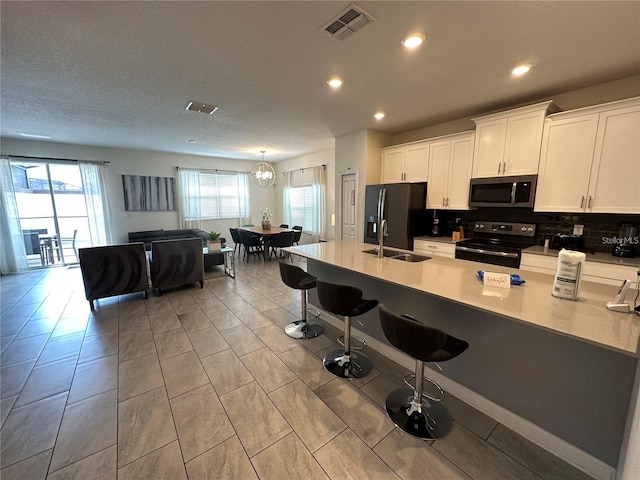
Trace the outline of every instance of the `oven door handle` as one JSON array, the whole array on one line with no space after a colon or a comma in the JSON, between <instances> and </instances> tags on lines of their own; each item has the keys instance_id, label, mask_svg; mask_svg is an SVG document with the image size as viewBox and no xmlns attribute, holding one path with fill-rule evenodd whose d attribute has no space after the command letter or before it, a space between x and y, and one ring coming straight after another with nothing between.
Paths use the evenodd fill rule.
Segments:
<instances>
[{"instance_id":1,"label":"oven door handle","mask_svg":"<svg viewBox=\"0 0 640 480\"><path fill-rule=\"evenodd\" d=\"M467 252L483 254L495 256L514 258L518 258L519 254L515 253L494 251L476 248L473 248L461 246L456 246L456 250L467 251Z\"/></svg>"}]
</instances>

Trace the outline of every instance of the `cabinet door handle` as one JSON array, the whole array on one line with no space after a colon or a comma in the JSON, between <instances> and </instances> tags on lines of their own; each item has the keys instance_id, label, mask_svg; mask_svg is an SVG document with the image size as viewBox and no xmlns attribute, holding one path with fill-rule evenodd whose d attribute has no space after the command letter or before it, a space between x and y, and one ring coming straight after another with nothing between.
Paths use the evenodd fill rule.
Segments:
<instances>
[{"instance_id":1,"label":"cabinet door handle","mask_svg":"<svg viewBox=\"0 0 640 480\"><path fill-rule=\"evenodd\" d=\"M503 163L502 174L504 175L506 172L506 168L507 162L505 162Z\"/></svg>"},{"instance_id":2,"label":"cabinet door handle","mask_svg":"<svg viewBox=\"0 0 640 480\"><path fill-rule=\"evenodd\" d=\"M592 197L591 194L588 198L587 208L589 208L590 209L592 205Z\"/></svg>"},{"instance_id":3,"label":"cabinet door handle","mask_svg":"<svg viewBox=\"0 0 640 480\"><path fill-rule=\"evenodd\" d=\"M581 198L581 201L580 208L584 208L585 198L584 194Z\"/></svg>"},{"instance_id":4,"label":"cabinet door handle","mask_svg":"<svg viewBox=\"0 0 640 480\"><path fill-rule=\"evenodd\" d=\"M500 175L501 168L502 162L499 162L498 170L497 174Z\"/></svg>"},{"instance_id":5,"label":"cabinet door handle","mask_svg":"<svg viewBox=\"0 0 640 480\"><path fill-rule=\"evenodd\" d=\"M445 207L446 205L445 197L443 197L442 206Z\"/></svg>"},{"instance_id":6,"label":"cabinet door handle","mask_svg":"<svg viewBox=\"0 0 640 480\"><path fill-rule=\"evenodd\" d=\"M446 201L446 205L448 208L450 204L450 200L449 197L447 197Z\"/></svg>"}]
</instances>

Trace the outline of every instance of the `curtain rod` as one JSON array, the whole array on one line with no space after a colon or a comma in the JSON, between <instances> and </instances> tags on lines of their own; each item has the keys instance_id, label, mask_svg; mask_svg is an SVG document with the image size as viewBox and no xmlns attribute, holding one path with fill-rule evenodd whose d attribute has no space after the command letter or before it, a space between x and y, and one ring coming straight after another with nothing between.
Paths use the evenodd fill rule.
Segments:
<instances>
[{"instance_id":1,"label":"curtain rod","mask_svg":"<svg viewBox=\"0 0 640 480\"><path fill-rule=\"evenodd\" d=\"M288 171L284 171L280 173L291 173L297 171L304 171L305 169L309 169L316 168L320 166L324 169L326 169L326 164L322 164L318 166L306 167L300 168Z\"/></svg>"},{"instance_id":2,"label":"curtain rod","mask_svg":"<svg viewBox=\"0 0 640 480\"><path fill-rule=\"evenodd\" d=\"M245 173L249 174L252 172L246 171L229 170L221 169L217 169L197 168L181 167L175 166L176 170L185 169L189 169L208 172L212 172L233 173Z\"/></svg>"},{"instance_id":3,"label":"curtain rod","mask_svg":"<svg viewBox=\"0 0 640 480\"><path fill-rule=\"evenodd\" d=\"M50 161L78 162L84 162L94 163L109 164L111 161L89 160L67 159L59 158L35 156L10 155L7 155L8 158L13 159L41 160Z\"/></svg>"}]
</instances>

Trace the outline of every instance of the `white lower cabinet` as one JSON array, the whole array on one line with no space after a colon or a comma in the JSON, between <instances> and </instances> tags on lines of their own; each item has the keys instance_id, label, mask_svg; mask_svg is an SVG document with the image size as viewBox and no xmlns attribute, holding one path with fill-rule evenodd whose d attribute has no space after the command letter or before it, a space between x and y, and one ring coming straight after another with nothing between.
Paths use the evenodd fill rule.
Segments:
<instances>
[{"instance_id":1,"label":"white lower cabinet","mask_svg":"<svg viewBox=\"0 0 640 480\"><path fill-rule=\"evenodd\" d=\"M640 97L636 98L549 116L545 123L534 211L565 212L640 214Z\"/></svg>"},{"instance_id":2,"label":"white lower cabinet","mask_svg":"<svg viewBox=\"0 0 640 480\"><path fill-rule=\"evenodd\" d=\"M604 263L591 261L585 261L582 279L598 283L618 286L625 278L634 282L636 278L637 267ZM555 275L557 267L557 256L522 253L520 269L525 270ZM526 275L522 276L526 281ZM549 286L551 292L552 285Z\"/></svg>"},{"instance_id":3,"label":"white lower cabinet","mask_svg":"<svg viewBox=\"0 0 640 480\"><path fill-rule=\"evenodd\" d=\"M433 241L418 239L414 239L414 252L434 256L442 256L452 258L454 258L455 252L455 244L442 242Z\"/></svg>"}]
</instances>

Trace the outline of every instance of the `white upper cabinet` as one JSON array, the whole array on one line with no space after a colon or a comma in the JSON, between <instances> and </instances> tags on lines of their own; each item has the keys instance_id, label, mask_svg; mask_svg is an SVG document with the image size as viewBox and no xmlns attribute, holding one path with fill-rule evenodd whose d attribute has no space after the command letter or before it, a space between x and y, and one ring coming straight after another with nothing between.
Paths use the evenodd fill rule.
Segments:
<instances>
[{"instance_id":1,"label":"white upper cabinet","mask_svg":"<svg viewBox=\"0 0 640 480\"><path fill-rule=\"evenodd\" d=\"M422 182L427 180L428 160L428 145L425 141L419 143L407 145L405 152L405 176L404 181L409 182Z\"/></svg>"},{"instance_id":2,"label":"white upper cabinet","mask_svg":"<svg viewBox=\"0 0 640 480\"><path fill-rule=\"evenodd\" d=\"M434 209L443 209L447 208L459 210L468 209L469 183L471 176L473 145L475 136L473 131L467 133L434 139L429 142L429 167L427 197L427 208Z\"/></svg>"},{"instance_id":3,"label":"white upper cabinet","mask_svg":"<svg viewBox=\"0 0 640 480\"><path fill-rule=\"evenodd\" d=\"M640 214L640 97L577 110L550 116L545 122L535 206L534 211L613 213Z\"/></svg>"},{"instance_id":4,"label":"white upper cabinet","mask_svg":"<svg viewBox=\"0 0 640 480\"><path fill-rule=\"evenodd\" d=\"M405 147L395 147L393 148L382 150L382 183L398 183L403 181L404 174L405 152Z\"/></svg>"},{"instance_id":5,"label":"white upper cabinet","mask_svg":"<svg viewBox=\"0 0 640 480\"><path fill-rule=\"evenodd\" d=\"M550 101L472 119L476 124L475 143L472 178L481 178L501 176L533 174L537 174L545 115L551 110L555 110L553 103Z\"/></svg>"},{"instance_id":6,"label":"white upper cabinet","mask_svg":"<svg viewBox=\"0 0 640 480\"><path fill-rule=\"evenodd\" d=\"M422 182L427 180L428 159L428 146L426 142L419 142L410 144L386 148L382 150L382 183L417 182Z\"/></svg>"}]
</instances>

